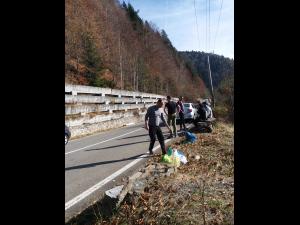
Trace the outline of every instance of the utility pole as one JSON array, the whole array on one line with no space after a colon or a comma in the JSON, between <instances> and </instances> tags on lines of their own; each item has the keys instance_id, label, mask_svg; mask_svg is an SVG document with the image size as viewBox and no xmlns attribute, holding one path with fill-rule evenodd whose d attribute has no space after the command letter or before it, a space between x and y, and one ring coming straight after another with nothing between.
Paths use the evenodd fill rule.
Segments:
<instances>
[{"instance_id":1,"label":"utility pole","mask_svg":"<svg viewBox=\"0 0 300 225\"><path fill-rule=\"evenodd\" d=\"M212 101L213 107L215 107L215 100L213 88L212 79L210 66L209 55L208 56L208 60L209 74L211 87Z\"/></svg>"}]
</instances>

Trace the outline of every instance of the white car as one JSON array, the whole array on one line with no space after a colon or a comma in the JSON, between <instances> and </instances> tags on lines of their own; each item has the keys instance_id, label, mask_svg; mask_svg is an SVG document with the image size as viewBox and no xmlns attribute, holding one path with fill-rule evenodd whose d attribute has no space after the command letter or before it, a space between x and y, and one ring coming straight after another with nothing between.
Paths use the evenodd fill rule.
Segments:
<instances>
[{"instance_id":1,"label":"white car","mask_svg":"<svg viewBox=\"0 0 300 225\"><path fill-rule=\"evenodd\" d=\"M198 114L197 113L197 109L193 103L183 103L184 109L184 119L186 120L193 121L196 117L197 119ZM177 112L177 121L179 118L179 116Z\"/></svg>"}]
</instances>

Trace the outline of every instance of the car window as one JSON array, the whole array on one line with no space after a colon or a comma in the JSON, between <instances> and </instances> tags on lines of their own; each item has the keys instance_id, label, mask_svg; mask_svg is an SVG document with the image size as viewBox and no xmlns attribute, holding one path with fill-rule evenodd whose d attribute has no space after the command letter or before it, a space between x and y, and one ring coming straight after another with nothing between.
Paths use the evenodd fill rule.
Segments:
<instances>
[{"instance_id":1,"label":"car window","mask_svg":"<svg viewBox=\"0 0 300 225\"><path fill-rule=\"evenodd\" d=\"M184 107L189 107L191 105L188 103L184 103L184 105L183 103Z\"/></svg>"}]
</instances>

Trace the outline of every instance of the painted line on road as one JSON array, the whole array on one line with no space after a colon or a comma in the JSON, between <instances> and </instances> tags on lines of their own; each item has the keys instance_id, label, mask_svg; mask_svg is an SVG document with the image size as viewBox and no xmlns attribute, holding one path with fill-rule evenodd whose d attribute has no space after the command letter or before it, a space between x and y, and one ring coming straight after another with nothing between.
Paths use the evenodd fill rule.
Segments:
<instances>
[{"instance_id":1,"label":"painted line on road","mask_svg":"<svg viewBox=\"0 0 300 225\"><path fill-rule=\"evenodd\" d=\"M97 143L83 147L72 151L70 151L64 154L66 155L77 152L84 149L94 146L99 144L104 143L117 138L122 137L135 132L141 130L145 128L140 128L138 129L137 129L133 131L126 133L122 135L111 138Z\"/></svg>"},{"instance_id":2,"label":"painted line on road","mask_svg":"<svg viewBox=\"0 0 300 225\"><path fill-rule=\"evenodd\" d=\"M101 131L94 133L90 134L80 137L76 137L73 139L72 140L72 136L68 143L73 143L77 141L77 142L82 140L85 139L96 136L100 134L106 134L110 132L111 130L109 129L107 130ZM138 122L133 125L138 126L141 125L141 126L145 123L143 122ZM116 129L121 129L125 128L126 130L127 126L123 126L125 127L120 127Z\"/></svg>"},{"instance_id":3,"label":"painted line on road","mask_svg":"<svg viewBox=\"0 0 300 225\"><path fill-rule=\"evenodd\" d=\"M97 190L120 175L128 169L136 164L146 156L148 155L146 154L144 154L130 163L120 169L93 186L80 194L72 199L66 203L65 204L65 211L79 202L85 198L90 195ZM152 149L155 151L159 148L160 148L160 145L158 145ZM168 139L164 142L166 143L172 140L170 139ZM186 126L189 128L192 126L190 125L191 126ZM150 151L146 152L149 153L149 152Z\"/></svg>"},{"instance_id":4,"label":"painted line on road","mask_svg":"<svg viewBox=\"0 0 300 225\"><path fill-rule=\"evenodd\" d=\"M66 203L65 204L65 210L67 210L97 190L106 184L114 179L121 174L144 158L148 154L144 154L130 163L120 169L114 173L107 177L103 180L93 186L80 194L71 200ZM154 148L153 147L153 151L158 150L156 149L160 148L160 145L159 145ZM164 142L166 143L168 142L172 139L169 139Z\"/></svg>"}]
</instances>

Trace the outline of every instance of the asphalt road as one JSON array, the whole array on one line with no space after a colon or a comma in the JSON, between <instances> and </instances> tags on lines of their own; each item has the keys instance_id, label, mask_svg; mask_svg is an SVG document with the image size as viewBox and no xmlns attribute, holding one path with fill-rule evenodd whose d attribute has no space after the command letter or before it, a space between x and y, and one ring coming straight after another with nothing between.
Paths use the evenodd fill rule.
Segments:
<instances>
[{"instance_id":1,"label":"asphalt road","mask_svg":"<svg viewBox=\"0 0 300 225\"><path fill-rule=\"evenodd\" d=\"M143 122L135 125L115 129L90 136L70 141L65 148L65 219L66 221L83 210L93 202L99 199L103 195L104 191L117 185L121 182L121 178L129 175L138 170L149 156L147 155L149 144L149 140L148 131L143 128ZM154 148L156 152L161 152L159 144L157 140ZM170 134L164 126L163 131L166 137ZM166 143L171 139L165 139Z\"/></svg>"}]
</instances>

